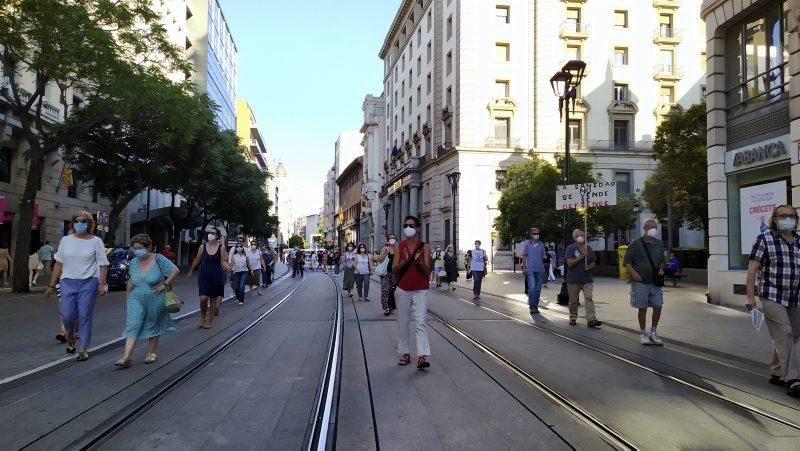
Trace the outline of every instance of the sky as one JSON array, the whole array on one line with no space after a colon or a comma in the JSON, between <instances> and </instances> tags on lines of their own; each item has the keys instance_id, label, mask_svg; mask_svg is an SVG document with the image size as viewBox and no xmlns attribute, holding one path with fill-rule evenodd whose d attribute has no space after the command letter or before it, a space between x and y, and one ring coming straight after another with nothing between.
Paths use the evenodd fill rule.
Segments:
<instances>
[{"instance_id":1,"label":"sky","mask_svg":"<svg viewBox=\"0 0 800 451\"><path fill-rule=\"evenodd\" d=\"M378 54L401 0L298 0L290 2L282 0L219 0L239 53L238 96L250 104L268 148L276 163L282 162L287 170L295 215L317 213L322 207L325 176L334 163L334 145L340 131L359 130L363 122L362 101L367 94L381 95L383 80L383 65Z\"/></svg>"}]
</instances>

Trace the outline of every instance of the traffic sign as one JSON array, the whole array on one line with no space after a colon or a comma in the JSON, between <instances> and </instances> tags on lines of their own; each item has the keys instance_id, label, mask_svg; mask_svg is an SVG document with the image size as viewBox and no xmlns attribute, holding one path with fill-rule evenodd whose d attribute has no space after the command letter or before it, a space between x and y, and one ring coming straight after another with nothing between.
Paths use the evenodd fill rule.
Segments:
<instances>
[{"instance_id":1,"label":"traffic sign","mask_svg":"<svg viewBox=\"0 0 800 451\"><path fill-rule=\"evenodd\" d=\"M608 182L597 182L581 184L561 185L556 187L556 209L559 210L592 207L600 207L612 205L616 205L617 198L616 193L616 181Z\"/></svg>"}]
</instances>

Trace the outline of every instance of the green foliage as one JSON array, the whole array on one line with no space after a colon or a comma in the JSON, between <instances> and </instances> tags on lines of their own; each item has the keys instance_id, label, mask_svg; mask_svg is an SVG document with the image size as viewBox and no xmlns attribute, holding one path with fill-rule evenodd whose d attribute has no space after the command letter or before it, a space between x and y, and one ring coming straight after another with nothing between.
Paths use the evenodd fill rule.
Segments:
<instances>
[{"instance_id":1,"label":"green foliage","mask_svg":"<svg viewBox=\"0 0 800 451\"><path fill-rule=\"evenodd\" d=\"M672 214L674 223L679 224L685 223L691 228L705 230L707 238L708 222L707 157L706 134L706 104L695 104L685 112L673 115L662 122L657 131L653 149L654 158L660 163L651 177L646 181L642 196L649 209L661 218L667 218L668 200L672 201Z\"/></svg>"},{"instance_id":2,"label":"green foliage","mask_svg":"<svg viewBox=\"0 0 800 451\"><path fill-rule=\"evenodd\" d=\"M543 241L561 242L562 236L563 212L555 210L555 190L562 180L563 157L556 156L556 166L534 155L532 159L510 166L506 175L507 186L498 203L500 214L493 223L502 242L509 242L527 239L530 227L534 226L539 227ZM568 212L567 229L569 233L575 228L584 228L584 215L587 215L590 236L599 236L613 232L618 229L629 229L635 220L632 210L632 204L626 197L619 197L616 206L597 208L589 208L584 212ZM592 165L588 162L580 162L570 159L570 183L585 183L599 181L592 176Z\"/></svg>"},{"instance_id":3,"label":"green foliage","mask_svg":"<svg viewBox=\"0 0 800 451\"><path fill-rule=\"evenodd\" d=\"M293 234L290 238L288 242L289 247L292 248L298 247L302 249L306 247L305 241L303 237L297 234Z\"/></svg>"}]
</instances>

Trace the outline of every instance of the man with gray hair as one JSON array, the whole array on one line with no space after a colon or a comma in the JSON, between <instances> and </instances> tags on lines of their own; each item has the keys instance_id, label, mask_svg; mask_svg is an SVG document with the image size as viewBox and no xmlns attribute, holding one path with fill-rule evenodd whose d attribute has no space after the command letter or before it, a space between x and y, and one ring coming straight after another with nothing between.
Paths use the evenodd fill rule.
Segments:
<instances>
[{"instance_id":1,"label":"man with gray hair","mask_svg":"<svg viewBox=\"0 0 800 451\"><path fill-rule=\"evenodd\" d=\"M579 299L580 293L583 292L586 318L588 327L599 327L602 323L596 318L595 307L593 300L593 281L592 272L595 266L596 257L591 247L586 244L584 230L576 229L572 233L574 242L567 247L565 256L568 270L566 279L569 297L569 325L577 325Z\"/></svg>"},{"instance_id":2,"label":"man with gray hair","mask_svg":"<svg viewBox=\"0 0 800 451\"><path fill-rule=\"evenodd\" d=\"M643 345L650 345L663 346L663 341L657 336L657 326L662 312L663 300L662 288L664 284L664 273L665 259L663 243L658 238L658 221L652 218L645 220L643 225L644 235L632 241L628 247L623 263L630 273L631 281L631 306L638 309L638 318L640 329L640 340ZM646 315L648 307L653 308L651 330L647 333L646 326Z\"/></svg>"}]
</instances>

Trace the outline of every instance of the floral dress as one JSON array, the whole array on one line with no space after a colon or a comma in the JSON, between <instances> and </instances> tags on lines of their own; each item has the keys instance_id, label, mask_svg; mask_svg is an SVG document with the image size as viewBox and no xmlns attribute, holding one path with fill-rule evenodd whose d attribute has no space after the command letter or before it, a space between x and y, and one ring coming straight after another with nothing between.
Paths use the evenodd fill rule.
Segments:
<instances>
[{"instance_id":1,"label":"floral dress","mask_svg":"<svg viewBox=\"0 0 800 451\"><path fill-rule=\"evenodd\" d=\"M160 336L166 333L175 331L174 323L165 307L165 291L154 293L153 288L163 283L167 276L177 267L164 256L156 254L156 260L146 273L142 274L139 269L140 265L140 259L136 258L130 262L129 275L132 288L127 301L127 309L126 326L123 334L126 338L137 339L143 339Z\"/></svg>"}]
</instances>

